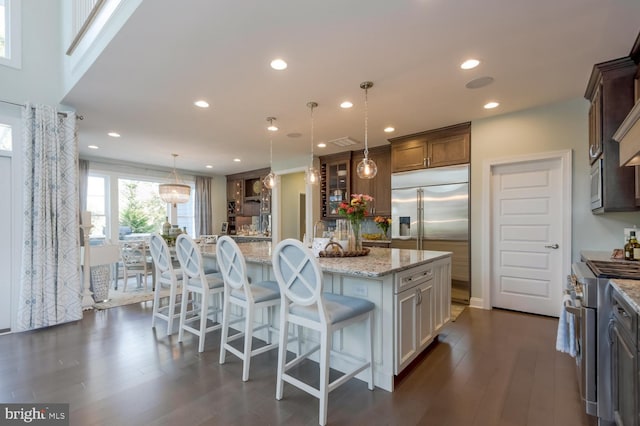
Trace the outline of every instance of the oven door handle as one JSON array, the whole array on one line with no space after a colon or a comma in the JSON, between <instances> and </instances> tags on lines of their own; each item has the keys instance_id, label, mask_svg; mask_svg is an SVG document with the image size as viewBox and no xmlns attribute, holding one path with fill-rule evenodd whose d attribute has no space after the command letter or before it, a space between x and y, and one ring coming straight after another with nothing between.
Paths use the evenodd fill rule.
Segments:
<instances>
[{"instance_id":1,"label":"oven door handle","mask_svg":"<svg viewBox=\"0 0 640 426\"><path fill-rule=\"evenodd\" d=\"M564 305L565 311L574 315L578 318L582 317L581 316L581 308L575 306L570 302L572 301L567 300Z\"/></svg>"}]
</instances>

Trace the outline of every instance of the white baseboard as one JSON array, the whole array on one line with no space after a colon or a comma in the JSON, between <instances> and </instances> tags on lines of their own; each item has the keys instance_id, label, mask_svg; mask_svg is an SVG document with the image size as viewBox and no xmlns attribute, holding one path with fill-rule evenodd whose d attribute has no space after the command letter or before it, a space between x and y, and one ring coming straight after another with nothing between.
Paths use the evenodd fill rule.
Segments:
<instances>
[{"instance_id":1,"label":"white baseboard","mask_svg":"<svg viewBox=\"0 0 640 426\"><path fill-rule=\"evenodd\" d=\"M482 298L478 298L472 297L470 300L470 307L475 308L484 309L484 302Z\"/></svg>"}]
</instances>

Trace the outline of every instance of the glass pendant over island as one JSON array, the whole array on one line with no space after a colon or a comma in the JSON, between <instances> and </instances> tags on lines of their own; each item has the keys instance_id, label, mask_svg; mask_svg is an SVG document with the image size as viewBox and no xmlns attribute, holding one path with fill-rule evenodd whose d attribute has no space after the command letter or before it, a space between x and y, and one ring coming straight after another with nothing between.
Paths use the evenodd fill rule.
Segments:
<instances>
[{"instance_id":1,"label":"glass pendant over island","mask_svg":"<svg viewBox=\"0 0 640 426\"><path fill-rule=\"evenodd\" d=\"M364 141L365 145L364 152L364 158L357 164L357 174L360 179L371 179L375 177L377 173L377 166L375 162L368 158L368 95L368 89L372 87L373 83L370 81L366 81L360 84L360 88L365 90L365 132Z\"/></svg>"}]
</instances>

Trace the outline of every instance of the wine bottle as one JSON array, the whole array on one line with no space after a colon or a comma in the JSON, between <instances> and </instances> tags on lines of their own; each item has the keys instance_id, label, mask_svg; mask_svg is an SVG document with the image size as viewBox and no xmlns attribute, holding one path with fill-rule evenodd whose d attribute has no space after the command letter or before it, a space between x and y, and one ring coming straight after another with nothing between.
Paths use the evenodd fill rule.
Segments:
<instances>
[{"instance_id":1,"label":"wine bottle","mask_svg":"<svg viewBox=\"0 0 640 426\"><path fill-rule=\"evenodd\" d=\"M625 260L640 260L640 246L636 238L635 231L630 231L629 241L625 244L624 248ZM636 251L636 246L638 246L637 252L638 256L637 258L635 257Z\"/></svg>"},{"instance_id":2,"label":"wine bottle","mask_svg":"<svg viewBox=\"0 0 640 426\"><path fill-rule=\"evenodd\" d=\"M162 235L170 235L171 225L168 220L168 216L167 215L165 222L162 227Z\"/></svg>"}]
</instances>

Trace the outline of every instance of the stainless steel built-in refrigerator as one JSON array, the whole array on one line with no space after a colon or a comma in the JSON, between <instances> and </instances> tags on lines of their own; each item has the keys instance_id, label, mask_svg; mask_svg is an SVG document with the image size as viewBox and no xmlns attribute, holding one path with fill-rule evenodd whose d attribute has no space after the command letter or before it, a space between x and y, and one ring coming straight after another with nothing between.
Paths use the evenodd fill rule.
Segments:
<instances>
[{"instance_id":1,"label":"stainless steel built-in refrigerator","mask_svg":"<svg viewBox=\"0 0 640 426\"><path fill-rule=\"evenodd\" d=\"M452 251L452 299L468 303L470 296L469 239L469 165L460 165L393 174L391 178L392 192L392 248L409 248L421 250L435 250Z\"/></svg>"}]
</instances>

